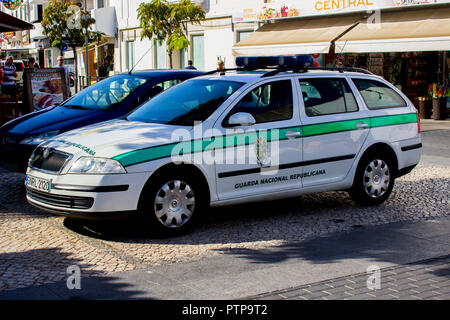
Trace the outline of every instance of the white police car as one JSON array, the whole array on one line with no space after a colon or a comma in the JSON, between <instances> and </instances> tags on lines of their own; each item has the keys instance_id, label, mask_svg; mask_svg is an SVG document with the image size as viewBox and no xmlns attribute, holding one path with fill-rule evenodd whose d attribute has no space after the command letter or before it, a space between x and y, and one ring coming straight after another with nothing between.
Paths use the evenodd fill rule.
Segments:
<instances>
[{"instance_id":1,"label":"white police car","mask_svg":"<svg viewBox=\"0 0 450 320\"><path fill-rule=\"evenodd\" d=\"M257 67L261 60L241 59L237 63L257 61L232 72L212 73L177 85L147 102L124 118L69 131L38 146L30 159L26 179L27 199L31 204L53 213L87 219L109 218L138 212L157 230L172 234L189 227L205 207L298 196L302 194L335 190L348 190L353 200L365 205L377 205L386 200L391 192L396 178L411 171L419 162L421 151L420 125L415 107L397 88L381 78L362 70L337 69L319 70L299 66L295 56L292 61L295 66L261 70Z\"/></svg>"}]
</instances>

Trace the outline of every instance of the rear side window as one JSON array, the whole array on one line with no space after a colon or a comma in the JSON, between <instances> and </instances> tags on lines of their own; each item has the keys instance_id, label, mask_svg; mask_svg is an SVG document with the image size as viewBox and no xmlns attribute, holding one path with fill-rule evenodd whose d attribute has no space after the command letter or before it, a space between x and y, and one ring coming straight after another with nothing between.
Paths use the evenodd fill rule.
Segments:
<instances>
[{"instance_id":1,"label":"rear side window","mask_svg":"<svg viewBox=\"0 0 450 320\"><path fill-rule=\"evenodd\" d=\"M325 78L316 78L312 79L301 79L299 80L303 97L306 115L310 117L358 111L358 106L352 92L350 87L345 79Z\"/></svg>"},{"instance_id":2,"label":"rear side window","mask_svg":"<svg viewBox=\"0 0 450 320\"><path fill-rule=\"evenodd\" d=\"M256 121L256 123L263 123L267 122L288 120L292 118L293 114L292 89L291 80L282 80L280 81L270 82L256 88L247 93L241 101L236 105L228 116L228 117L237 112L246 112L252 114Z\"/></svg>"},{"instance_id":3,"label":"rear side window","mask_svg":"<svg viewBox=\"0 0 450 320\"><path fill-rule=\"evenodd\" d=\"M375 80L361 79L352 79L356 86L360 92L366 104L369 109L381 109L385 108L406 107L406 103L404 99L389 86L381 82Z\"/></svg>"}]
</instances>

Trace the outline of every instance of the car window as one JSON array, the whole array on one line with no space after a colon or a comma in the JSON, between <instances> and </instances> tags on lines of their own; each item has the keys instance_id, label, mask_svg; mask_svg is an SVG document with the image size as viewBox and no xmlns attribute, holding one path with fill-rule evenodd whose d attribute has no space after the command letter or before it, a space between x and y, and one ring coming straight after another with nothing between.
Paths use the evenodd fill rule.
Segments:
<instances>
[{"instance_id":1,"label":"car window","mask_svg":"<svg viewBox=\"0 0 450 320\"><path fill-rule=\"evenodd\" d=\"M79 92L63 106L69 107L72 106L77 106L89 109L107 109L122 102L125 99L133 92L144 84L148 80L145 78L141 78L136 76L122 75L111 77L101 81Z\"/></svg>"},{"instance_id":2,"label":"car window","mask_svg":"<svg viewBox=\"0 0 450 320\"><path fill-rule=\"evenodd\" d=\"M149 100L129 114L127 119L131 121L139 121L153 123L159 123L188 126L192 126L198 121L200 122L205 120L224 102L237 90L245 83L221 80L216 80L194 79L182 83L172 88L171 90L165 91Z\"/></svg>"},{"instance_id":3,"label":"car window","mask_svg":"<svg viewBox=\"0 0 450 320\"><path fill-rule=\"evenodd\" d=\"M231 111L227 118L233 114L240 112L246 112L252 114L256 121L256 123L262 123L276 121L288 120L292 118L293 112L292 86L290 80L282 80L264 84L252 90L245 95Z\"/></svg>"},{"instance_id":4,"label":"car window","mask_svg":"<svg viewBox=\"0 0 450 320\"><path fill-rule=\"evenodd\" d=\"M358 111L358 106L349 85L345 79L325 78L315 78L313 79L301 79L299 80L301 88L306 115L310 117Z\"/></svg>"},{"instance_id":5,"label":"car window","mask_svg":"<svg viewBox=\"0 0 450 320\"><path fill-rule=\"evenodd\" d=\"M360 92L368 108L371 109L389 108L398 107L406 107L406 103L404 99L402 99L400 95L387 85L379 81L366 79L358 79L354 78L353 81L356 86Z\"/></svg>"},{"instance_id":6,"label":"car window","mask_svg":"<svg viewBox=\"0 0 450 320\"><path fill-rule=\"evenodd\" d=\"M137 105L139 105L143 103L149 99L177 84L183 81L185 79L170 79L172 80L167 80L156 84L149 88L148 90L138 97L136 106Z\"/></svg>"}]
</instances>

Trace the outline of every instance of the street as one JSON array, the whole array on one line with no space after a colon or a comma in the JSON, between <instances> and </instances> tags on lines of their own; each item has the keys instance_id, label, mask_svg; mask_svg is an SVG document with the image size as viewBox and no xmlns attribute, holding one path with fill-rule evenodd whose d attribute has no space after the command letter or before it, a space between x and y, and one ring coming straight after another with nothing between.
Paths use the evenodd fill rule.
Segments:
<instances>
[{"instance_id":1,"label":"street","mask_svg":"<svg viewBox=\"0 0 450 320\"><path fill-rule=\"evenodd\" d=\"M293 199L212 209L208 210L208 216L191 232L183 236L163 239L154 237L133 221L102 223L96 224L76 221L48 214L29 205L25 200L24 175L11 173L0 168L0 299L66 299L76 295L86 298L232 299L247 298L251 299L324 298L331 295L320 290L320 295L305 295L312 284L332 288L331 279L343 277L344 283L356 274L366 280L365 269L372 264L379 265L383 275L388 271L398 275L401 265L423 260L424 267L409 270L431 270L437 277L429 283L440 283L433 295L409 294L408 299L450 299L448 233L450 205L450 121L423 120L422 125L423 156L420 164L409 174L397 180L392 195L383 205L369 208L356 206L345 192L330 192L303 196ZM395 241L398 229L405 230L417 223L440 227L440 233L424 234L424 241L412 236L409 244ZM66 288L67 268L74 265L80 267L82 290L71 291ZM239 274L247 268L254 271L261 281L250 286ZM189 289L169 290L170 280L191 282ZM296 273L292 265L293 261L317 271L307 275L303 272ZM317 259L317 255L327 251L342 255L338 261L331 259ZM336 251L322 243L328 237L335 237ZM390 296L386 285L382 298L387 299L404 298L400 294ZM287 263L291 264L290 277L276 272L286 267ZM96 279L103 279L103 284L89 291L89 283L95 283ZM221 274L220 280L202 278L203 273L216 275ZM117 276L122 280L117 286L105 280ZM216 289L208 291L207 279L214 283ZM371 295L358 295L356 290L353 298L366 299ZM228 259L233 259L233 268L219 269L230 263ZM360 255L354 254L353 247L359 245ZM131 284L142 283L139 291ZM344 299L345 295L335 295L335 299ZM46 295L38 288L47 288ZM230 282L240 279L242 284ZM372 233L368 239L364 232ZM162 273L166 278L157 278ZM360 235L352 238L353 233Z\"/></svg>"}]
</instances>

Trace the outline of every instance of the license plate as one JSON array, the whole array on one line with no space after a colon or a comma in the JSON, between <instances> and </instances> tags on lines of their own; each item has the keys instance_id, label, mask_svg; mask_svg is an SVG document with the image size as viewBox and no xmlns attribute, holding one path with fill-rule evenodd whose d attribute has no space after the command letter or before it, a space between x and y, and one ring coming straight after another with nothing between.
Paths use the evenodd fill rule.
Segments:
<instances>
[{"instance_id":1,"label":"license plate","mask_svg":"<svg viewBox=\"0 0 450 320\"><path fill-rule=\"evenodd\" d=\"M25 185L30 188L45 192L50 192L51 184L49 180L38 178L30 175L26 175L26 178Z\"/></svg>"}]
</instances>

